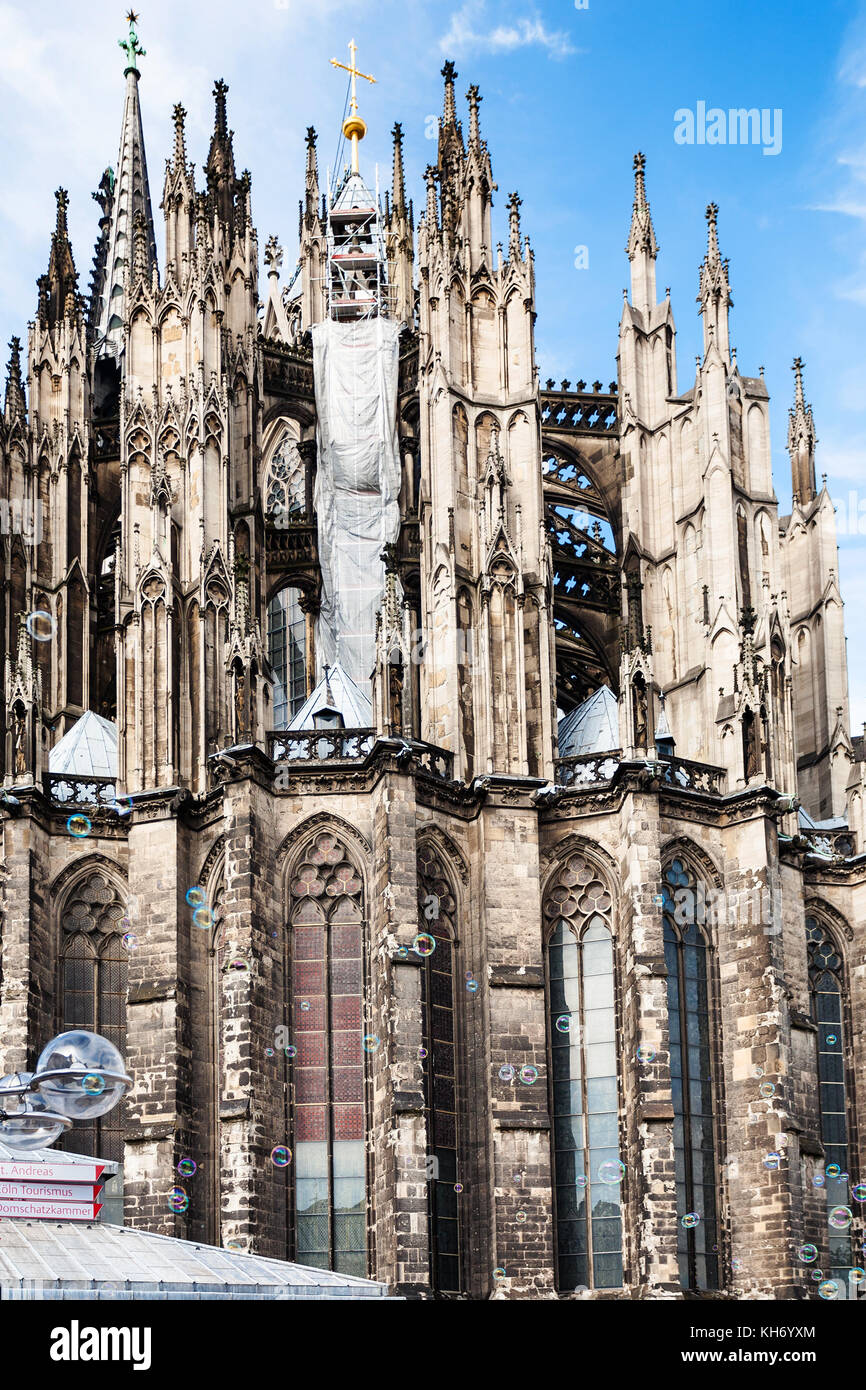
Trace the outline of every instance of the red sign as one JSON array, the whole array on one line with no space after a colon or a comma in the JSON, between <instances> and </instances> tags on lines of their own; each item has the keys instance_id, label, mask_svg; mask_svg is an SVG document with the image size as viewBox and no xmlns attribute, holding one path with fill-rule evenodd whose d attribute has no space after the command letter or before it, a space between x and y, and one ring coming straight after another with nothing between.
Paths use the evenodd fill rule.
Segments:
<instances>
[{"instance_id":1,"label":"red sign","mask_svg":"<svg viewBox=\"0 0 866 1390\"><path fill-rule=\"evenodd\" d=\"M65 1163L59 1155L57 1163L48 1163L24 1160L0 1160L0 1181L21 1181L46 1183L58 1181L68 1183L88 1184L98 1182L105 1171L107 1165L99 1162L89 1163Z\"/></svg>"},{"instance_id":2,"label":"red sign","mask_svg":"<svg viewBox=\"0 0 866 1390\"><path fill-rule=\"evenodd\" d=\"M102 1187L102 1183L48 1183L0 1180L0 1200L9 1200L34 1199L46 1201L77 1201L90 1202L95 1201Z\"/></svg>"}]
</instances>

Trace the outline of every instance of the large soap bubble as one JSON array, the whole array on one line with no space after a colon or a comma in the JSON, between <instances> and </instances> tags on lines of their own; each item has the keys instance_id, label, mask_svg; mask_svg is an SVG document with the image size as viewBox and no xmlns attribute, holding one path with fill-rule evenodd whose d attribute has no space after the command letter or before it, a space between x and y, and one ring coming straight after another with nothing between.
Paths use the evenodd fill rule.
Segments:
<instances>
[{"instance_id":1,"label":"large soap bubble","mask_svg":"<svg viewBox=\"0 0 866 1390\"><path fill-rule=\"evenodd\" d=\"M39 1095L26 1090L32 1078L31 1073L20 1073L0 1078L0 1110L5 1112L6 1118L0 1121L0 1142L15 1150L27 1151L49 1146L70 1126L71 1121L62 1114L51 1111L45 1100Z\"/></svg>"},{"instance_id":2,"label":"large soap bubble","mask_svg":"<svg viewBox=\"0 0 866 1390\"><path fill-rule=\"evenodd\" d=\"M49 1108L73 1119L89 1120L107 1113L120 1101L132 1082L126 1073L124 1061L118 1049L104 1037L82 1030L73 1030L59 1035L48 1044L38 1059L34 1082ZM104 1087L99 1090L94 1083L95 1076L105 1082Z\"/></svg>"}]
</instances>

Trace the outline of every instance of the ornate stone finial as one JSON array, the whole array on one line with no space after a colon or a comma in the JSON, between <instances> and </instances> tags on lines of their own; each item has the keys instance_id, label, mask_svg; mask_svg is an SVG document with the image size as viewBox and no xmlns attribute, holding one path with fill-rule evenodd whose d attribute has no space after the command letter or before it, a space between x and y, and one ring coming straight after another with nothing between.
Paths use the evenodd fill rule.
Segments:
<instances>
[{"instance_id":1,"label":"ornate stone finial","mask_svg":"<svg viewBox=\"0 0 866 1390\"><path fill-rule=\"evenodd\" d=\"M226 100L228 89L227 83L222 79L217 79L212 92L215 99L215 135L223 139L227 139L227 111Z\"/></svg>"},{"instance_id":2,"label":"ornate stone finial","mask_svg":"<svg viewBox=\"0 0 866 1390\"><path fill-rule=\"evenodd\" d=\"M55 191L56 205L56 235L66 237L68 236L67 213L69 202L69 198L67 190L61 187Z\"/></svg>"},{"instance_id":3,"label":"ornate stone finial","mask_svg":"<svg viewBox=\"0 0 866 1390\"><path fill-rule=\"evenodd\" d=\"M799 406L804 407L805 405L802 374L805 364L799 356L794 359L792 369L795 373L795 408Z\"/></svg>"},{"instance_id":4,"label":"ornate stone finial","mask_svg":"<svg viewBox=\"0 0 866 1390\"><path fill-rule=\"evenodd\" d=\"M351 80L351 93L350 112L342 127L344 136L352 142L352 172L356 175L359 171L359 141L365 137L367 130L366 124L358 113L356 82L358 76L373 84L377 81L374 77L359 70L356 63L357 47L353 38L349 44L350 64L346 65L335 59L330 59L332 66L349 72Z\"/></svg>"},{"instance_id":5,"label":"ornate stone finial","mask_svg":"<svg viewBox=\"0 0 866 1390\"><path fill-rule=\"evenodd\" d=\"M509 257L521 258L520 215L519 211L522 201L515 191L510 196L508 201L509 221Z\"/></svg>"},{"instance_id":6,"label":"ornate stone finial","mask_svg":"<svg viewBox=\"0 0 866 1390\"><path fill-rule=\"evenodd\" d=\"M185 126L186 110L180 102L173 107L173 118L175 130L174 155L175 168L185 168L186 162L185 135Z\"/></svg>"},{"instance_id":7,"label":"ornate stone finial","mask_svg":"<svg viewBox=\"0 0 866 1390\"><path fill-rule=\"evenodd\" d=\"M403 159L403 132L401 123L397 122L392 128L393 150L393 162L392 185L394 210L401 212L406 209L405 194L405 183Z\"/></svg>"},{"instance_id":8,"label":"ornate stone finial","mask_svg":"<svg viewBox=\"0 0 866 1390\"><path fill-rule=\"evenodd\" d=\"M425 171L425 178L427 191L426 210L426 222L428 231L438 228L438 210L436 188L436 171L433 165L428 165Z\"/></svg>"},{"instance_id":9,"label":"ornate stone finial","mask_svg":"<svg viewBox=\"0 0 866 1390\"><path fill-rule=\"evenodd\" d=\"M118 44L125 52L127 56L127 65L125 69L125 75L132 73L139 74L136 58L146 56L146 52L140 44L135 28L138 17L131 9L126 16L129 26L128 38L118 40Z\"/></svg>"},{"instance_id":10,"label":"ornate stone finial","mask_svg":"<svg viewBox=\"0 0 866 1390\"><path fill-rule=\"evenodd\" d=\"M469 143L473 146L480 146L480 125L479 112L480 104L483 99L480 95L479 87L473 84L468 88L467 97L470 113L470 124Z\"/></svg>"},{"instance_id":11,"label":"ornate stone finial","mask_svg":"<svg viewBox=\"0 0 866 1390\"><path fill-rule=\"evenodd\" d=\"M458 75L453 61L447 59L440 73L445 80L445 86L443 116L443 128L456 124L455 87L455 82Z\"/></svg>"},{"instance_id":12,"label":"ornate stone finial","mask_svg":"<svg viewBox=\"0 0 866 1390\"><path fill-rule=\"evenodd\" d=\"M272 235L267 240L264 252L264 257L269 276L278 277L283 261L283 250L276 236Z\"/></svg>"}]
</instances>

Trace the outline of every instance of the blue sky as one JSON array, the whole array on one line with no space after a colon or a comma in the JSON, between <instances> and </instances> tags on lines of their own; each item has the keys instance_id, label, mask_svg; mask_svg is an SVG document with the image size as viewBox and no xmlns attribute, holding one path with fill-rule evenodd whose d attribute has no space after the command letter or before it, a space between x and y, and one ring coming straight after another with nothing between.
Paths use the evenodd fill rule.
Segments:
<instances>
[{"instance_id":1,"label":"blue sky","mask_svg":"<svg viewBox=\"0 0 866 1390\"><path fill-rule=\"evenodd\" d=\"M214 78L225 78L238 168L249 167L260 247L274 231L285 246L284 270L294 264L306 125L317 126L322 170L335 155L346 84L327 62L356 38L359 66L379 79L360 94L370 133L361 151L365 172L378 160L384 183L390 169L390 128L403 122L409 185L417 207L423 203L423 169L433 156L431 117L441 110L441 62L455 59L461 99L471 81L482 88L482 129L493 159L498 237L507 237L505 201L512 188L521 193L523 224L535 250L538 287L537 346L541 376L613 380L632 195L632 155L643 149L659 251L658 291L670 285L678 329L679 387L688 388L702 337L695 299L705 239L704 205L718 203L720 244L731 263L732 337L742 372L754 375L763 364L770 393L775 481L782 512L790 506L790 474L785 442L794 355L801 354L818 436L818 462L845 521L851 492L866 501L866 6L825 0L821 4L728 2L723 6L590 0L581 10L568 0L254 0L175 4L165 0L141 0L139 30L143 46L141 93L151 188L161 243L160 193L175 101L188 109L188 148L199 169L208 151ZM57 184L70 189L70 230L83 289L87 285L98 211L90 196L105 166L116 161L124 86L124 6L100 0L77 6L46 0L38 6L0 2L0 341L23 331L36 306L35 278L46 269ZM782 149L769 157L757 146L677 145L673 112L700 102L713 106L782 109ZM866 717L866 648L858 627L866 605L866 535L840 535L854 731ZM575 247L587 247L589 268L575 269Z\"/></svg>"}]
</instances>

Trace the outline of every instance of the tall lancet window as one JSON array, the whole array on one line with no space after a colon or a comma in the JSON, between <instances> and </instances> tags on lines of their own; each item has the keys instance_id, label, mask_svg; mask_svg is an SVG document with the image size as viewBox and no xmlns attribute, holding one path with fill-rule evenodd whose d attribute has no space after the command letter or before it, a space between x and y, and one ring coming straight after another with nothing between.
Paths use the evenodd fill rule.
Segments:
<instances>
[{"instance_id":1,"label":"tall lancet window","mask_svg":"<svg viewBox=\"0 0 866 1390\"><path fill-rule=\"evenodd\" d=\"M680 1279L684 1289L717 1289L719 1276L716 1184L715 1106L713 1071L709 952L707 939L697 921L699 892L695 877L682 859L676 858L665 869L663 885L664 946L667 982L678 1226L678 1252Z\"/></svg>"},{"instance_id":2,"label":"tall lancet window","mask_svg":"<svg viewBox=\"0 0 866 1390\"><path fill-rule=\"evenodd\" d=\"M811 915L806 918L809 982L812 1015L817 1027L817 1060L821 1133L825 1157L825 1187L828 1213L841 1206L850 1208L849 1191L849 1132L846 1075L846 1037L843 998L844 972L842 957L831 933L821 920ZM829 1228L829 1251L830 1277L847 1281L852 1262L851 1239L847 1229L835 1227L831 1221Z\"/></svg>"},{"instance_id":3,"label":"tall lancet window","mask_svg":"<svg viewBox=\"0 0 866 1390\"><path fill-rule=\"evenodd\" d=\"M614 955L610 921L613 898L593 865L580 854L573 854L556 877L545 901L551 1104L557 1285L562 1292L581 1286L601 1289L621 1287L623 1277L621 1198L622 1171L619 1152Z\"/></svg>"},{"instance_id":4,"label":"tall lancet window","mask_svg":"<svg viewBox=\"0 0 866 1390\"><path fill-rule=\"evenodd\" d=\"M291 1068L295 1198L295 1259L301 1264L363 1276L367 1273L364 1036L362 1023L364 914L363 882L349 858L345 845L331 832L321 832L309 845L291 880L291 974L294 1060Z\"/></svg>"},{"instance_id":5,"label":"tall lancet window","mask_svg":"<svg viewBox=\"0 0 866 1390\"><path fill-rule=\"evenodd\" d=\"M422 960L421 987L425 1042L423 1063L429 1146L434 1163L428 1177L431 1287L438 1292L453 1293L461 1291L460 1198L454 1187L458 1180L458 1128L455 1055L456 1045L454 969L456 901L440 860L433 847L423 846L418 855L419 932L434 938L435 949Z\"/></svg>"},{"instance_id":6,"label":"tall lancet window","mask_svg":"<svg viewBox=\"0 0 866 1390\"><path fill-rule=\"evenodd\" d=\"M283 588L275 595L268 607L268 654L274 677L273 728L284 729L303 704L307 694L306 681L307 670L306 655L306 618L300 606L300 592L293 588Z\"/></svg>"}]
</instances>

